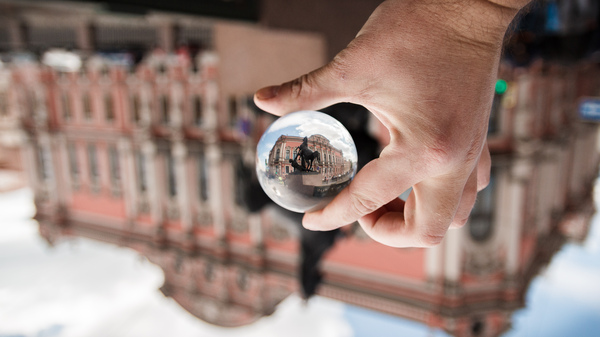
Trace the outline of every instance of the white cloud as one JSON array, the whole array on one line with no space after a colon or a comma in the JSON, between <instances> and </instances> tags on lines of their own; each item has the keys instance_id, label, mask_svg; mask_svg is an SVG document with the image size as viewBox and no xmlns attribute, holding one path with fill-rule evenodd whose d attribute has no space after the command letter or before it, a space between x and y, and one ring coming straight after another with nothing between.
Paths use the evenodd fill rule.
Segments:
<instances>
[{"instance_id":1,"label":"white cloud","mask_svg":"<svg viewBox=\"0 0 600 337\"><path fill-rule=\"evenodd\" d=\"M275 121L266 132L274 133L284 129L294 127L299 136L308 136L320 134L326 137L331 143L335 147L343 151L345 157L352 160L357 160L357 155L354 143L349 133L341 123L330 116L323 113L316 113L312 111L299 111L288 115Z\"/></svg>"},{"instance_id":2,"label":"white cloud","mask_svg":"<svg viewBox=\"0 0 600 337\"><path fill-rule=\"evenodd\" d=\"M568 261L554 264L548 271L545 278L549 285L557 294L561 294L562 296L600 309L600 270L594 269L589 270L582 266L572 264Z\"/></svg>"},{"instance_id":3,"label":"white cloud","mask_svg":"<svg viewBox=\"0 0 600 337\"><path fill-rule=\"evenodd\" d=\"M265 317L251 325L233 329L216 327L197 319L172 300L163 296L158 289L163 284L163 275L160 268L143 259L133 250L81 238L60 243L49 249L39 236L36 222L27 219L32 215L32 195L28 189L0 196L0 210L11 210L10 221L2 221L5 216L0 214L0 269L2 273L0 280L0 335L47 336L57 337L136 336L220 337L224 336L265 337L285 336L292 337L352 337L351 327L343 316L343 303L317 297L305 305L299 297L292 296L283 301L272 316Z\"/></svg>"}]
</instances>

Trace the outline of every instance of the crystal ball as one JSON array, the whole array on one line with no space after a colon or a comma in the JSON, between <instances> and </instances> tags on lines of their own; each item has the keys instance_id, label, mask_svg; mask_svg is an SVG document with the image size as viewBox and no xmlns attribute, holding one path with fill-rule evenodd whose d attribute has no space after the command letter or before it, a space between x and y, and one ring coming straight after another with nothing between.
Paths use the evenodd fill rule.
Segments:
<instances>
[{"instance_id":1,"label":"crystal ball","mask_svg":"<svg viewBox=\"0 0 600 337\"><path fill-rule=\"evenodd\" d=\"M343 188L349 185L357 170L357 152L355 144L349 132L339 121L328 115L315 111L297 111L281 117L269 126L258 143L256 154L256 170L261 187L274 202L288 210L301 213L313 211L324 208Z\"/></svg>"}]
</instances>

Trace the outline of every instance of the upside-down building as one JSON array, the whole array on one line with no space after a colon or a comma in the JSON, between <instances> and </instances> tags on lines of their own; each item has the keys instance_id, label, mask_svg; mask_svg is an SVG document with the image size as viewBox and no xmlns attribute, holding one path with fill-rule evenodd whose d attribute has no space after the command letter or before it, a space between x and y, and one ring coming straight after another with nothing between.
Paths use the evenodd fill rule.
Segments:
<instances>
[{"instance_id":1,"label":"upside-down building","mask_svg":"<svg viewBox=\"0 0 600 337\"><path fill-rule=\"evenodd\" d=\"M322 43L318 36L267 31L246 24L210 23L213 46L192 58L182 54L154 53L132 69L91 55L79 72L62 72L36 62L8 65L12 83L5 93L9 113L18 116L23 133L23 160L35 198L41 235L51 242L78 235L133 248L165 270L165 283L161 290L199 318L225 327L248 324L271 312L282 299L298 289L299 229L297 220L272 205L251 212L244 197L252 179L256 141L272 119L251 105L251 93L261 85L280 82L279 78L260 77L268 67L288 79L322 65ZM325 277L318 294L352 304L419 321L459 336L497 336L510 327L511 313L523 305L524 294L531 279L567 239L582 239L592 212L591 189L598 171L597 125L578 120L577 98L600 95L599 67L583 63L567 66L541 63L524 69L503 65L499 76L507 82L507 90L495 96L488 138L493 163L490 186L481 193L466 227L449 231L443 242L435 247L399 249L383 246L366 237L358 227L352 227L321 262ZM372 122L371 132L385 140L385 132ZM272 66L276 59L290 63ZM259 43L272 49L253 48ZM288 155L284 146L279 158ZM303 53L302 63L294 56Z\"/></svg>"}]
</instances>

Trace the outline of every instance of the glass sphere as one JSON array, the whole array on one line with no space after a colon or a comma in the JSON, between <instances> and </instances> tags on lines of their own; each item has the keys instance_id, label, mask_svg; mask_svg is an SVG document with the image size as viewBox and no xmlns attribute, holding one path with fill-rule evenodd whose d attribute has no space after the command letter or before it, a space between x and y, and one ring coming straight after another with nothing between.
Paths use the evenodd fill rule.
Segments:
<instances>
[{"instance_id":1,"label":"glass sphere","mask_svg":"<svg viewBox=\"0 0 600 337\"><path fill-rule=\"evenodd\" d=\"M314 211L323 208L345 187L350 184L356 173L357 167L357 153L355 144L350 134L342 124L331 116L315 111L298 111L281 117L268 127L257 145L256 168L260 184L268 196L277 204L291 211L300 212Z\"/></svg>"}]
</instances>

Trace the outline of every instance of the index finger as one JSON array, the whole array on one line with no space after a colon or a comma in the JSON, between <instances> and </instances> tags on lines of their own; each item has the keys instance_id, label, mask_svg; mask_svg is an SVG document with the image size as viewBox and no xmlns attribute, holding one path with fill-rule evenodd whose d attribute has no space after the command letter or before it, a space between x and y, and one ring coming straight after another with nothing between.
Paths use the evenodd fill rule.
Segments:
<instances>
[{"instance_id":1,"label":"index finger","mask_svg":"<svg viewBox=\"0 0 600 337\"><path fill-rule=\"evenodd\" d=\"M305 214L303 224L307 229L316 230L331 230L351 223L375 211L396 198L413 184L418 181L420 177L409 174L397 174L401 172L408 172L406 167L398 167L399 160L394 160L389 157L383 156L373 160L366 165L359 171L350 185L341 191L324 209Z\"/></svg>"},{"instance_id":2,"label":"index finger","mask_svg":"<svg viewBox=\"0 0 600 337\"><path fill-rule=\"evenodd\" d=\"M302 224L309 229L330 230L357 220L368 235L375 240L386 245L396 247L426 247L440 243L456 213L468 176L460 170L428 178L397 166L390 169L388 162L380 158L371 162L361 170L352 183L345 189L323 210L306 214ZM413 185L413 190L403 207L383 207L398 198L399 194Z\"/></svg>"}]
</instances>

